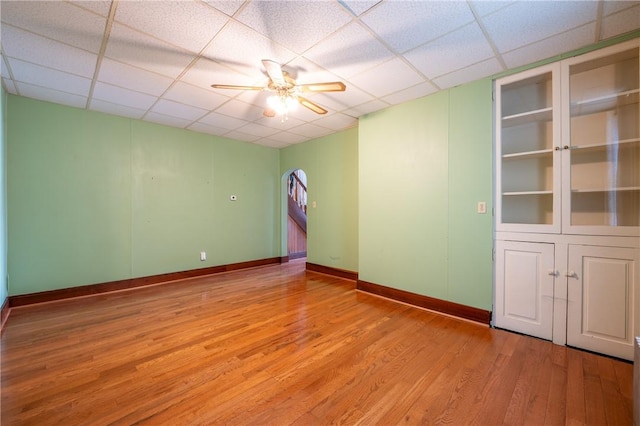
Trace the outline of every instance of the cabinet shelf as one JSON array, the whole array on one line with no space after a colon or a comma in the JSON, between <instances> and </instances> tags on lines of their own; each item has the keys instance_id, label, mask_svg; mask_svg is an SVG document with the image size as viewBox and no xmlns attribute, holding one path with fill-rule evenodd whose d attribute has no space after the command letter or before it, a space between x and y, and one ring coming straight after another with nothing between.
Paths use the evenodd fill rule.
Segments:
<instances>
[{"instance_id":1,"label":"cabinet shelf","mask_svg":"<svg viewBox=\"0 0 640 426\"><path fill-rule=\"evenodd\" d=\"M553 191L549 190L545 190L541 191L517 191L503 192L502 195L505 196L515 196L542 195L553 195Z\"/></svg>"},{"instance_id":2,"label":"cabinet shelf","mask_svg":"<svg viewBox=\"0 0 640 426\"><path fill-rule=\"evenodd\" d=\"M600 149L601 150L607 149L609 147L613 146L628 147L632 147L632 145L640 143L640 138L633 138L629 139L615 141L609 141L600 143L585 145L575 145L571 146L571 150L588 150L592 149L596 150Z\"/></svg>"},{"instance_id":3,"label":"cabinet shelf","mask_svg":"<svg viewBox=\"0 0 640 426\"><path fill-rule=\"evenodd\" d=\"M602 188L598 188L576 189L572 189L571 192L574 193L598 193L617 192L640 191L640 186L633 186L631 187L612 187L604 189Z\"/></svg>"},{"instance_id":4,"label":"cabinet shelf","mask_svg":"<svg viewBox=\"0 0 640 426\"><path fill-rule=\"evenodd\" d=\"M608 95L587 99L571 103L571 115L576 116L587 115L615 109L623 106L637 104L639 99L640 89L634 89L618 93L613 93Z\"/></svg>"},{"instance_id":5,"label":"cabinet shelf","mask_svg":"<svg viewBox=\"0 0 640 426\"><path fill-rule=\"evenodd\" d=\"M510 154L506 154L501 157L506 160L513 159L517 160L520 159L538 158L546 156L553 153L553 149L546 149L542 150L530 151L521 152Z\"/></svg>"},{"instance_id":6,"label":"cabinet shelf","mask_svg":"<svg viewBox=\"0 0 640 426\"><path fill-rule=\"evenodd\" d=\"M550 121L552 118L552 107L547 107L540 109L534 110L516 114L505 116L502 119L502 127L511 127L519 125L533 122L546 121Z\"/></svg>"}]
</instances>

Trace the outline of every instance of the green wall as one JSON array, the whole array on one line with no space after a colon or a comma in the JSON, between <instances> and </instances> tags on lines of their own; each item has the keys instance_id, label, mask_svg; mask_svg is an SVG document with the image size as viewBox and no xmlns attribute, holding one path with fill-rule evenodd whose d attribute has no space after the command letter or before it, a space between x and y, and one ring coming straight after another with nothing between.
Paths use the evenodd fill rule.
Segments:
<instances>
[{"instance_id":1,"label":"green wall","mask_svg":"<svg viewBox=\"0 0 640 426\"><path fill-rule=\"evenodd\" d=\"M7 221L6 176L6 109L7 95L3 88L0 88L0 306L1 308L8 296L7 281Z\"/></svg>"},{"instance_id":2,"label":"green wall","mask_svg":"<svg viewBox=\"0 0 640 426\"><path fill-rule=\"evenodd\" d=\"M307 262L355 272L358 270L358 130L354 128L335 134L285 148L280 151L280 169L281 177L285 178L292 170L301 169L306 173L308 187ZM283 255L286 255L286 234L283 239ZM283 217L284 225L286 230L286 217ZM283 198L287 194L283 188ZM316 207L311 206L315 200Z\"/></svg>"},{"instance_id":3,"label":"green wall","mask_svg":"<svg viewBox=\"0 0 640 426\"><path fill-rule=\"evenodd\" d=\"M15 295L279 256L280 250L279 189L280 183L278 150L159 125L46 103L8 95L7 112L9 295ZM207 251L207 261L199 261L200 251ZM229 201L230 194L237 195L238 201Z\"/></svg>"},{"instance_id":4,"label":"green wall","mask_svg":"<svg viewBox=\"0 0 640 426\"><path fill-rule=\"evenodd\" d=\"M492 83L489 78L361 117L359 131L359 276L361 280L489 310L492 305L492 215L476 213L476 203L484 200L490 213L492 206Z\"/></svg>"}]
</instances>

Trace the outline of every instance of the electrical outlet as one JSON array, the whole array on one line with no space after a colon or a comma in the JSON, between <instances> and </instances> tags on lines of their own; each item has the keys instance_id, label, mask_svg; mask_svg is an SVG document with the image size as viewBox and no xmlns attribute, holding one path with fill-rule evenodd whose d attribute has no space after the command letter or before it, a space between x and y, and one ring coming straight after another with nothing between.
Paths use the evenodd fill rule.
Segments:
<instances>
[{"instance_id":1,"label":"electrical outlet","mask_svg":"<svg viewBox=\"0 0 640 426\"><path fill-rule=\"evenodd\" d=\"M200 251L200 259L201 261L205 261L206 259L206 252L202 251L201 253Z\"/></svg>"},{"instance_id":2,"label":"electrical outlet","mask_svg":"<svg viewBox=\"0 0 640 426\"><path fill-rule=\"evenodd\" d=\"M477 213L482 214L486 214L486 202L482 201L477 203Z\"/></svg>"}]
</instances>

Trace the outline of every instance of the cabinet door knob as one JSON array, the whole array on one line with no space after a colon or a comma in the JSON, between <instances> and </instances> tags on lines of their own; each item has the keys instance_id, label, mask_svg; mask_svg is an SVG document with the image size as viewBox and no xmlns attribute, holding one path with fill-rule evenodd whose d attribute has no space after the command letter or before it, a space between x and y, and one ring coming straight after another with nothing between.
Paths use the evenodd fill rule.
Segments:
<instances>
[{"instance_id":1,"label":"cabinet door knob","mask_svg":"<svg viewBox=\"0 0 640 426\"><path fill-rule=\"evenodd\" d=\"M562 150L561 149L561 147L557 146L553 149L556 151Z\"/></svg>"},{"instance_id":2,"label":"cabinet door knob","mask_svg":"<svg viewBox=\"0 0 640 426\"><path fill-rule=\"evenodd\" d=\"M548 275L553 276L554 276L554 277L558 275L558 272L556 270L552 269L548 270Z\"/></svg>"},{"instance_id":3,"label":"cabinet door knob","mask_svg":"<svg viewBox=\"0 0 640 426\"><path fill-rule=\"evenodd\" d=\"M573 278L573 277L577 278L577 274L573 271L567 271L565 275L567 276L565 277L568 277Z\"/></svg>"},{"instance_id":4,"label":"cabinet door knob","mask_svg":"<svg viewBox=\"0 0 640 426\"><path fill-rule=\"evenodd\" d=\"M571 148L567 145L566 145L562 147L564 148L562 149L567 150Z\"/></svg>"}]
</instances>

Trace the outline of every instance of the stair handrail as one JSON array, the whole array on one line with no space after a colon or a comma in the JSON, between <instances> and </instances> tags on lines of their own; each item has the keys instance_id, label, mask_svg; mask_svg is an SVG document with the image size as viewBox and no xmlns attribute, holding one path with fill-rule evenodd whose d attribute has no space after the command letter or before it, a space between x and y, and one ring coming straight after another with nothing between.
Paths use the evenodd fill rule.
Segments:
<instances>
[{"instance_id":1,"label":"stair handrail","mask_svg":"<svg viewBox=\"0 0 640 426\"><path fill-rule=\"evenodd\" d=\"M295 173L290 174L292 175L297 182L301 185L305 192L307 192L307 189L305 185Z\"/></svg>"},{"instance_id":2,"label":"stair handrail","mask_svg":"<svg viewBox=\"0 0 640 426\"><path fill-rule=\"evenodd\" d=\"M288 194L290 198L292 198L295 203L302 211L306 215L307 210L307 206L306 199L307 190L306 186L294 172L290 173L290 177L293 177L293 183L289 186L288 190ZM302 197L299 196L299 188L302 192Z\"/></svg>"}]
</instances>

